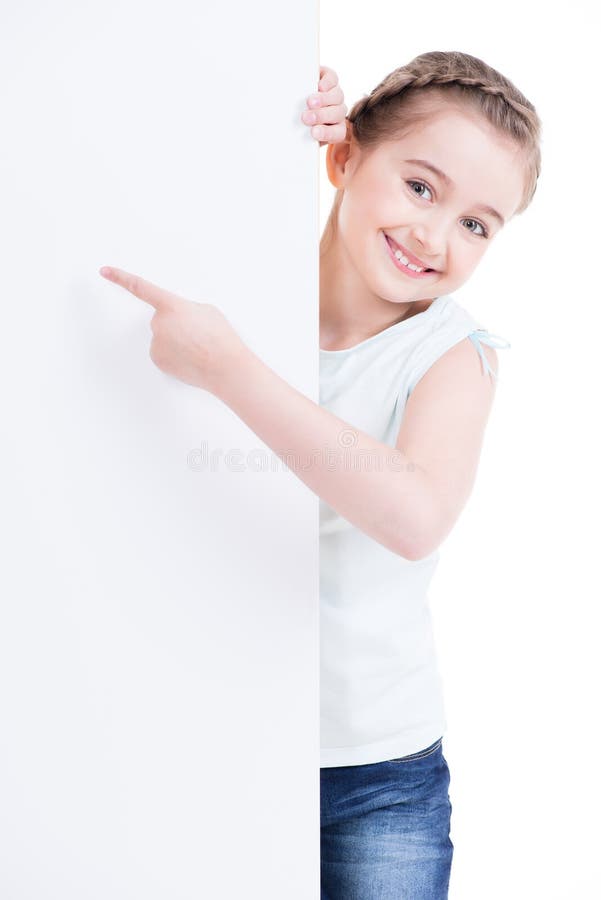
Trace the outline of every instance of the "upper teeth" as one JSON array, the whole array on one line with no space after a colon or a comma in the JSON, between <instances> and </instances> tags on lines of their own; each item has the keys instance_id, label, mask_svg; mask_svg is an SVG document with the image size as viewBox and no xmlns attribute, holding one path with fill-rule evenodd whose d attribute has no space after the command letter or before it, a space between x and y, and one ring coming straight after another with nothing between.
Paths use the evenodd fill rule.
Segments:
<instances>
[{"instance_id":1,"label":"upper teeth","mask_svg":"<svg viewBox=\"0 0 601 900\"><path fill-rule=\"evenodd\" d=\"M408 258L404 256L400 250L396 250L394 253L395 257L399 260L406 266L412 270L417 272L421 272L425 270L409 262Z\"/></svg>"}]
</instances>

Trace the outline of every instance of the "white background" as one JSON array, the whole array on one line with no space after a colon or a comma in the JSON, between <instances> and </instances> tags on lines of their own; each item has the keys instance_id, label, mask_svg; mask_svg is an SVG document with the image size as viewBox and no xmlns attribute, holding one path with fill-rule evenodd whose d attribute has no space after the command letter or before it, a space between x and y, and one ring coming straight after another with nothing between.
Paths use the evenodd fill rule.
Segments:
<instances>
[{"instance_id":1,"label":"white background","mask_svg":"<svg viewBox=\"0 0 601 900\"><path fill-rule=\"evenodd\" d=\"M320 60L338 70L349 107L394 68L428 49L461 49L482 57L512 79L534 103L543 121L543 170L532 206L499 237L457 299L513 347L498 351L501 373L476 488L443 553L431 592L449 720L444 746L451 771L453 866L451 900L593 900L598 897L598 602L598 305L597 50L592 5L434 3L413 10L390 2L226 5L56 2L50 7L37 1L0 9L2 341L0 661L0 888L3 899L219 897L318 897L317 499L215 398L160 373L148 358L150 309L96 274L101 264L122 266L185 296L218 304L257 353L293 385L316 400L318 373L316 147L299 118ZM215 472L193 471L186 456L203 442L221 454ZM331 202L322 151L322 226ZM243 468L224 462L225 452L241 448ZM253 472L251 452L276 471ZM236 257L225 238L236 236Z\"/></svg>"},{"instance_id":2,"label":"white background","mask_svg":"<svg viewBox=\"0 0 601 900\"><path fill-rule=\"evenodd\" d=\"M500 377L475 489L455 529L442 546L441 559L430 592L446 698L449 727L442 746L451 772L452 839L455 846L450 900L595 900L600 897L598 856L600 791L597 738L599 717L599 457L599 245L598 30L594 28L593 3L548 4L509 1L497 6L468 2L413 4L320 0L320 61L338 72L348 109L397 67L428 50L460 50L478 56L507 76L534 104L543 122L542 170L533 204L496 239L470 280L454 295L488 330L509 340L512 348L498 350ZM321 216L323 228L335 192L328 182L322 147Z\"/></svg>"},{"instance_id":3,"label":"white background","mask_svg":"<svg viewBox=\"0 0 601 900\"><path fill-rule=\"evenodd\" d=\"M250 430L214 396L168 376L149 360L151 307L98 275L100 265L116 265L191 299L218 304L254 351L288 381L316 401L318 394L318 147L299 118L318 75L318 9L309 5L175 2L35 0L0 10L0 227L2 266L1 438L0 697L0 895L3 900L120 900L318 897L319 869L318 500ZM203 447L218 454L215 468L192 469L187 454Z\"/></svg>"}]
</instances>

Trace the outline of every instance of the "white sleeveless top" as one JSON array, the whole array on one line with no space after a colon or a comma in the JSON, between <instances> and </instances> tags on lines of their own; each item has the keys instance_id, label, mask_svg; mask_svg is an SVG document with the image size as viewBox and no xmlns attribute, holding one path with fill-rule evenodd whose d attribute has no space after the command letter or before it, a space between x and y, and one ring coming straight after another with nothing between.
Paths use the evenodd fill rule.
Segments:
<instances>
[{"instance_id":1,"label":"white sleeveless top","mask_svg":"<svg viewBox=\"0 0 601 900\"><path fill-rule=\"evenodd\" d=\"M347 521L320 499L320 638L321 768L375 763L411 754L432 745L447 729L427 595L427 591L439 557L438 550L420 560L410 561L384 547ZM320 405L379 441L394 448L407 399L417 383L437 359L459 341L469 336L481 358L483 372L496 376L485 357L479 342L507 348L511 344L485 331L449 294L436 297L427 309L389 327L353 347L336 351L320 350Z\"/></svg>"}]
</instances>

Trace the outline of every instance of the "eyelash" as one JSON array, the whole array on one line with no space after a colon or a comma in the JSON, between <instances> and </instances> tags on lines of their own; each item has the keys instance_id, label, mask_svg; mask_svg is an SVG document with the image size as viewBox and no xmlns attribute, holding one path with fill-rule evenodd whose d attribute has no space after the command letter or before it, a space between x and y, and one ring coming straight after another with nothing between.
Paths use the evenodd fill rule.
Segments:
<instances>
[{"instance_id":1,"label":"eyelash","mask_svg":"<svg viewBox=\"0 0 601 900\"><path fill-rule=\"evenodd\" d=\"M470 232L476 236L484 238L488 238L489 234L488 230L484 224L478 220L471 217L467 220L475 222L483 228L484 234L478 234L474 231ZM434 193L431 187L427 183L420 180L407 180L406 183L410 185L415 184L419 184L427 188L432 193ZM420 195L418 195L413 191L411 192L415 194L415 196L420 197Z\"/></svg>"}]
</instances>

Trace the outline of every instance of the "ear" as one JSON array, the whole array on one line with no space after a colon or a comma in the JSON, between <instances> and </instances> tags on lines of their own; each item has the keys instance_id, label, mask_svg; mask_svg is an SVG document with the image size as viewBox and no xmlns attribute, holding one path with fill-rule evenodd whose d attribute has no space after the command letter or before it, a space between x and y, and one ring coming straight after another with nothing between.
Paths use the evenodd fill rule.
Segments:
<instances>
[{"instance_id":1,"label":"ear","mask_svg":"<svg viewBox=\"0 0 601 900\"><path fill-rule=\"evenodd\" d=\"M326 151L326 165L328 177L331 183L334 187L338 188L343 186L342 179L345 167L350 155L352 130L352 123L347 120L346 121L347 126L346 135L344 141L329 144Z\"/></svg>"}]
</instances>

